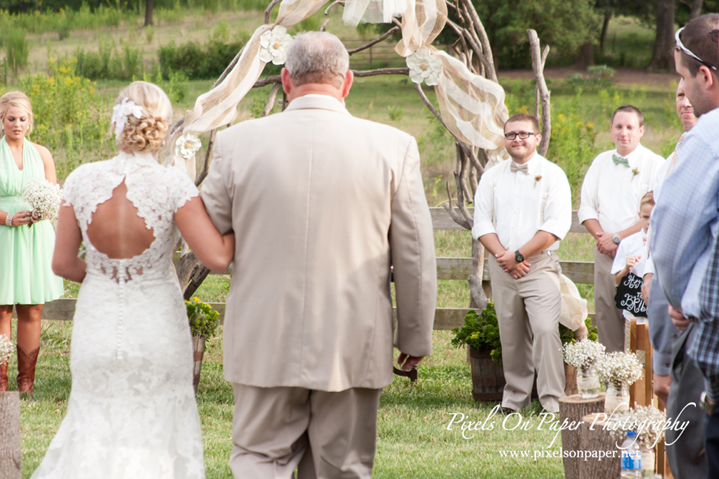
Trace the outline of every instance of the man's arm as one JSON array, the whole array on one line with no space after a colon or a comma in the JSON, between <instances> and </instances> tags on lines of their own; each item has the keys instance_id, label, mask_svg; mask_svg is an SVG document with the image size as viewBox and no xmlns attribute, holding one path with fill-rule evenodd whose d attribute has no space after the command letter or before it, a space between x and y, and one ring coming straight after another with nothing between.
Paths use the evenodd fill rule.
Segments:
<instances>
[{"instance_id":1,"label":"man's arm","mask_svg":"<svg viewBox=\"0 0 719 479\"><path fill-rule=\"evenodd\" d=\"M210 166L207 177L202 185L201 196L208 214L212 222L222 235L232 230L232 199L228 188L227 181L229 177L227 170L229 166L229 162L225 161L222 154L222 148L223 144L222 137L223 133L218 133L213 152L213 160Z\"/></svg>"},{"instance_id":2,"label":"man's arm","mask_svg":"<svg viewBox=\"0 0 719 479\"><path fill-rule=\"evenodd\" d=\"M532 239L519 249L520 254L525 258L529 258L545 250L559 239L552 234L545 231L539 230ZM511 274L516 268L523 272L520 277L525 276L529 268L529 264L525 260L521 263L517 263L515 253L516 252L506 251L497 256L497 263L507 272ZM523 269L526 262L526 273ZM512 275L516 280L516 275Z\"/></svg>"},{"instance_id":3,"label":"man's arm","mask_svg":"<svg viewBox=\"0 0 719 479\"><path fill-rule=\"evenodd\" d=\"M389 236L397 305L397 324L395 344L400 351L415 364L423 357L431 355L432 349L432 334L436 302L436 264L432 223L428 205L426 200L420 168L420 160L416 142L413 137L408 146L397 188L391 204L392 216ZM409 363L402 366L408 368Z\"/></svg>"},{"instance_id":4,"label":"man's arm","mask_svg":"<svg viewBox=\"0 0 719 479\"><path fill-rule=\"evenodd\" d=\"M650 244L656 272L669 303L676 309L692 316L699 316L699 311L682 311L682 300L692 277L693 270L713 240L711 226L717 217L717 199L719 191L719 161L716 161L717 152L713 145L705 142L702 136L692 131L684 141L675 170L665 181L659 199L652 215L652 233ZM706 266L704 262L703 271L698 271L697 280L702 280Z\"/></svg>"}]
</instances>

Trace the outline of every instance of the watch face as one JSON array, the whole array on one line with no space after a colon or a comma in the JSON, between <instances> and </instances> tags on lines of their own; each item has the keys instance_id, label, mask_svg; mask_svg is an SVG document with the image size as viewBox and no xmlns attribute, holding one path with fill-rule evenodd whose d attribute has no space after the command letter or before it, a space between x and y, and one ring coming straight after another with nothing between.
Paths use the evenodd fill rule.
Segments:
<instances>
[{"instance_id":1,"label":"watch face","mask_svg":"<svg viewBox=\"0 0 719 479\"><path fill-rule=\"evenodd\" d=\"M618 234L615 234L613 237L613 241L615 244L619 244L621 239L620 238Z\"/></svg>"},{"instance_id":2,"label":"watch face","mask_svg":"<svg viewBox=\"0 0 719 479\"><path fill-rule=\"evenodd\" d=\"M516 252L515 253L515 261L519 263L524 261L524 258L522 254L518 251Z\"/></svg>"}]
</instances>

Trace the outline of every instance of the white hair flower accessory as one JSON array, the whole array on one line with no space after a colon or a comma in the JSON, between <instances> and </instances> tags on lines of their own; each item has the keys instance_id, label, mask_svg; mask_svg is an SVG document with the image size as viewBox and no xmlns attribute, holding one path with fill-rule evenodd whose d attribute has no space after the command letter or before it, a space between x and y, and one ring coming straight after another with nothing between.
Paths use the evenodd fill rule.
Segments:
<instances>
[{"instance_id":1,"label":"white hair flower accessory","mask_svg":"<svg viewBox=\"0 0 719 479\"><path fill-rule=\"evenodd\" d=\"M284 64L286 60L286 51L287 47L292 40L292 36L288 34L286 28L280 24L260 36L260 53L259 57L261 61L267 63L271 62L276 65Z\"/></svg>"},{"instance_id":2,"label":"white hair flower accessory","mask_svg":"<svg viewBox=\"0 0 719 479\"><path fill-rule=\"evenodd\" d=\"M194 157L196 153L201 147L201 140L193 132L188 132L179 137L176 142L175 151L175 156L188 160Z\"/></svg>"},{"instance_id":3,"label":"white hair flower accessory","mask_svg":"<svg viewBox=\"0 0 719 479\"><path fill-rule=\"evenodd\" d=\"M125 97L120 104L116 104L113 109L112 121L115 125L115 135L118 139L123 130L128 117L131 115L139 119L142 117L142 107Z\"/></svg>"},{"instance_id":4,"label":"white hair flower accessory","mask_svg":"<svg viewBox=\"0 0 719 479\"><path fill-rule=\"evenodd\" d=\"M413 82L420 84L424 81L429 86L437 85L439 81L439 75L442 69L442 61L437 57L432 55L432 52L429 47L423 46L406 58L406 63L410 70L409 75Z\"/></svg>"}]
</instances>

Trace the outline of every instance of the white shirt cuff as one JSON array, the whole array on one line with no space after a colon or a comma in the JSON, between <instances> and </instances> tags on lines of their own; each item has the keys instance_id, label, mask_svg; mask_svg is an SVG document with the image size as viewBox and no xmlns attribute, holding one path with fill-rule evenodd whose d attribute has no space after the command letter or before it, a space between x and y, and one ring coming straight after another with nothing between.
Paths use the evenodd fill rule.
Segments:
<instances>
[{"instance_id":1,"label":"white shirt cuff","mask_svg":"<svg viewBox=\"0 0 719 479\"><path fill-rule=\"evenodd\" d=\"M475 223L471 231L473 239L478 240L482 236L487 234L496 233L496 231L493 225L490 221L484 221L480 222L475 222Z\"/></svg>"}]
</instances>

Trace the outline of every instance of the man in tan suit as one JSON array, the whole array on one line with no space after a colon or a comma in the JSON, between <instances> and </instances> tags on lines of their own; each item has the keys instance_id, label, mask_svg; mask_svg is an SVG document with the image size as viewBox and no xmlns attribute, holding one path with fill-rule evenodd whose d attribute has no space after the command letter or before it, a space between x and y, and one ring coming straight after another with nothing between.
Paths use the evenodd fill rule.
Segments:
<instances>
[{"instance_id":1,"label":"man in tan suit","mask_svg":"<svg viewBox=\"0 0 719 479\"><path fill-rule=\"evenodd\" d=\"M223 232L235 230L236 250L224 329L224 376L233 384L235 402L230 463L235 478L290 478L297 467L299 478L370 478L375 450L377 413L381 389L392 382L393 344L400 350L399 363L408 370L430 353L436 294L436 270L431 220L423 188L416 142L411 136L391 127L352 117L343 105L353 81L347 51L335 35L313 32L297 36L288 49L282 80L289 105L283 113L238 124L217 135L212 166L201 194L213 222ZM394 333L389 267L393 269L398 319Z\"/></svg>"}]
</instances>

